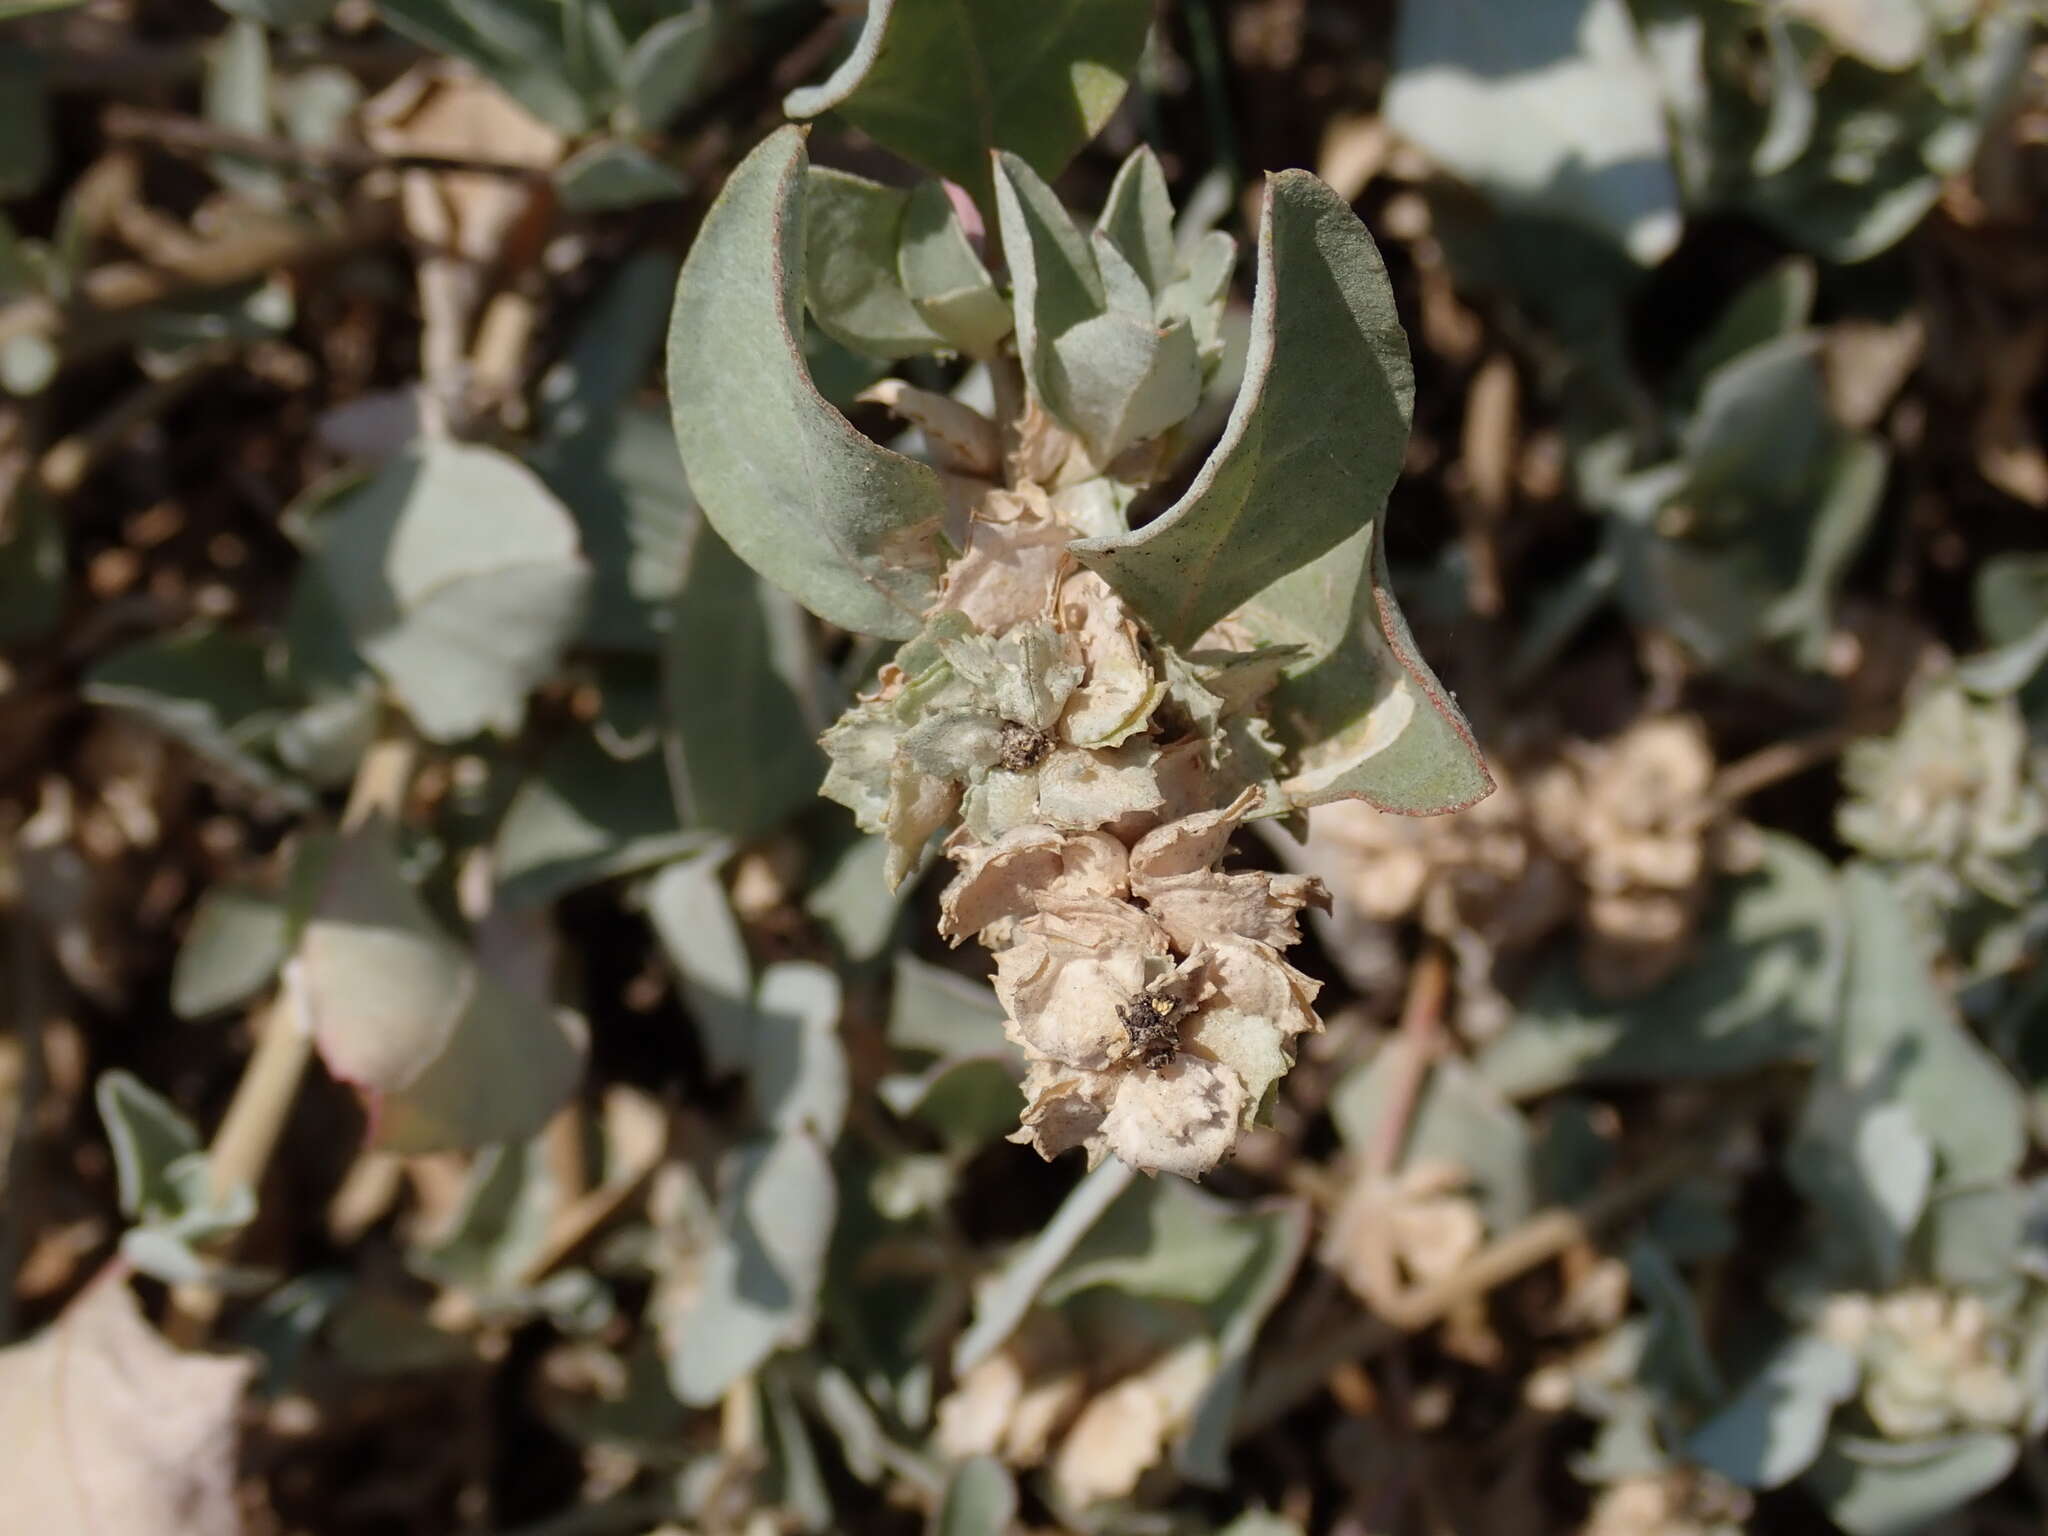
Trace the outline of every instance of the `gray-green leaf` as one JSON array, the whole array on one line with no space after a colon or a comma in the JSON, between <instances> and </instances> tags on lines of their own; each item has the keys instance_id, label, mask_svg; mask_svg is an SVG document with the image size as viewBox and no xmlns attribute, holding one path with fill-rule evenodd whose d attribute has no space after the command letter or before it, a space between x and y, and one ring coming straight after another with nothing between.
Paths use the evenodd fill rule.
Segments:
<instances>
[{"instance_id":1,"label":"gray-green leaf","mask_svg":"<svg viewBox=\"0 0 2048 1536\"><path fill-rule=\"evenodd\" d=\"M776 1350L805 1338L814 1320L837 1203L834 1175L825 1153L807 1136L799 1134L749 1144L728 1157L721 1181L719 1241L706 1257L702 1286L669 1338L669 1372L676 1394L691 1405L714 1404L735 1381L761 1366Z\"/></svg>"},{"instance_id":2,"label":"gray-green leaf","mask_svg":"<svg viewBox=\"0 0 2048 1536\"><path fill-rule=\"evenodd\" d=\"M791 598L756 578L709 525L699 518L689 545L686 573L664 640L662 678L666 758L677 803L690 827L744 838L765 834L816 795L826 764L815 741L822 727L812 696L814 665L806 620Z\"/></svg>"},{"instance_id":3,"label":"gray-green leaf","mask_svg":"<svg viewBox=\"0 0 2048 1536\"><path fill-rule=\"evenodd\" d=\"M2011 1435L1980 1431L1907 1446L1841 1437L1832 1438L1803 1482L1838 1525L1852 1536L1910 1536L2004 1480L2018 1459L2018 1446Z\"/></svg>"},{"instance_id":4,"label":"gray-green leaf","mask_svg":"<svg viewBox=\"0 0 2048 1536\"><path fill-rule=\"evenodd\" d=\"M1141 275L1105 232L1083 238L1050 188L1022 158L1004 151L997 156L995 196L1005 248L1011 263L1019 354L1036 396L1049 413L1078 432L1096 463L1105 465L1126 446L1165 431L1191 413L1200 399L1201 366L1191 327L1184 322L1162 328L1155 317L1153 297Z\"/></svg>"},{"instance_id":5,"label":"gray-green leaf","mask_svg":"<svg viewBox=\"0 0 2048 1536\"><path fill-rule=\"evenodd\" d=\"M832 110L895 153L971 189L986 209L990 152L1000 147L1019 154L1045 177L1055 175L1102 127L1123 97L1152 16L1151 0L873 0L853 51L823 84L791 91L783 104L791 117L809 118Z\"/></svg>"},{"instance_id":6,"label":"gray-green leaf","mask_svg":"<svg viewBox=\"0 0 2048 1536\"><path fill-rule=\"evenodd\" d=\"M806 177L804 199L804 291L811 315L826 333L850 348L878 357L894 359L935 351L945 346L945 338L930 326L904 286L899 260L912 193L831 168L812 167Z\"/></svg>"},{"instance_id":7,"label":"gray-green leaf","mask_svg":"<svg viewBox=\"0 0 2048 1536\"><path fill-rule=\"evenodd\" d=\"M1009 1473L1000 1463L988 1456L975 1456L957 1465L949 1478L930 1527L931 1536L1006 1536L1018 1511L1018 1494Z\"/></svg>"},{"instance_id":8,"label":"gray-green leaf","mask_svg":"<svg viewBox=\"0 0 2048 1536\"><path fill-rule=\"evenodd\" d=\"M1819 1453L1834 1407L1853 1394L1861 1374L1856 1358L1837 1345L1816 1335L1799 1335L1787 1340L1727 1406L1694 1433L1686 1445L1687 1454L1745 1487L1775 1489L1806 1469Z\"/></svg>"},{"instance_id":9,"label":"gray-green leaf","mask_svg":"<svg viewBox=\"0 0 2048 1536\"><path fill-rule=\"evenodd\" d=\"M1504 205L1582 224L1611 237L1639 262L1653 265L1675 246L1680 232L1679 196L1659 80L1625 0L1430 0L1402 5L1384 111L1391 125L1455 174L1482 188Z\"/></svg>"},{"instance_id":10,"label":"gray-green leaf","mask_svg":"<svg viewBox=\"0 0 2048 1536\"><path fill-rule=\"evenodd\" d=\"M789 126L766 139L734 172L705 219L678 283L669 344L670 395L678 443L691 485L712 522L735 553L814 612L843 627L898 640L913 635L935 595L946 507L936 471L866 440L816 391L797 340L803 277L803 193L807 163L801 130Z\"/></svg>"},{"instance_id":11,"label":"gray-green leaf","mask_svg":"<svg viewBox=\"0 0 2048 1536\"><path fill-rule=\"evenodd\" d=\"M528 692L552 672L579 626L590 575L570 514L532 471L495 449L430 440L416 445L344 495L316 525L315 568L334 599L357 649L393 689L423 734L436 741L458 741L486 730L508 735L520 727Z\"/></svg>"},{"instance_id":12,"label":"gray-green leaf","mask_svg":"<svg viewBox=\"0 0 2048 1536\"><path fill-rule=\"evenodd\" d=\"M200 898L174 964L170 990L171 1009L182 1019L198 1019L229 1009L248 999L273 979L285 957L288 945L288 917L281 902L274 896L242 886L222 884L209 887Z\"/></svg>"},{"instance_id":13,"label":"gray-green leaf","mask_svg":"<svg viewBox=\"0 0 2048 1536\"><path fill-rule=\"evenodd\" d=\"M1413 402L1413 371L1383 262L1363 224L1327 186L1305 171L1270 176L1259 232L1252 334L1245 380L1222 439L1182 499L1136 534L1076 542L1073 552L1109 580L1167 642L1188 647L1224 616L1378 521L1400 469Z\"/></svg>"},{"instance_id":14,"label":"gray-green leaf","mask_svg":"<svg viewBox=\"0 0 2048 1536\"><path fill-rule=\"evenodd\" d=\"M557 1015L548 1002L488 971L444 933L402 874L387 824L373 822L338 843L298 947L300 996L321 1054L331 1071L369 1094L374 1116L373 1140L394 1151L417 1152L521 1139L536 1132L570 1091L581 1073L584 1043L579 1030Z\"/></svg>"}]
</instances>

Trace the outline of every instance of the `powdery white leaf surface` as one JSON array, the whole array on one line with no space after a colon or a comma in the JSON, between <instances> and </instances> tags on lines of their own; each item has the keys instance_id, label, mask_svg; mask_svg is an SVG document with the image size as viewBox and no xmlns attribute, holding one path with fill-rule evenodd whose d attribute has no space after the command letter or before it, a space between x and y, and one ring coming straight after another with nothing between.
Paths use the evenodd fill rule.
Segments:
<instances>
[{"instance_id":1,"label":"powdery white leaf surface","mask_svg":"<svg viewBox=\"0 0 2048 1536\"><path fill-rule=\"evenodd\" d=\"M581 1024L555 1010L505 956L546 957L547 945L524 925L546 923L543 914L496 914L478 934L481 964L442 930L400 872L387 825L375 821L338 842L300 941L295 989L328 1070L363 1091L371 1103L374 1143L392 1151L418 1152L522 1139L538 1130L580 1078L585 1046Z\"/></svg>"},{"instance_id":2,"label":"powdery white leaf surface","mask_svg":"<svg viewBox=\"0 0 2048 1536\"><path fill-rule=\"evenodd\" d=\"M1682 222L1659 78L1624 0L1433 0L1402 5L1384 111L1390 124L1453 172L1511 207L1573 221L1609 235L1641 264L1657 263L1676 245Z\"/></svg>"},{"instance_id":3,"label":"powdery white leaf surface","mask_svg":"<svg viewBox=\"0 0 2048 1536\"><path fill-rule=\"evenodd\" d=\"M807 162L802 130L791 125L770 136L735 169L707 215L679 279L669 338L668 375L677 442L693 491L732 552L820 616L847 628L898 640L915 634L935 592L946 503L936 470L869 442L824 399L812 381L798 341L804 276L804 192Z\"/></svg>"},{"instance_id":4,"label":"powdery white leaf surface","mask_svg":"<svg viewBox=\"0 0 2048 1536\"><path fill-rule=\"evenodd\" d=\"M27 1342L0 1351L0 1530L40 1536L235 1536L242 1528L234 1493L237 1407L254 1368L248 1360L185 1354L167 1345L144 1318L125 1281L103 1274L52 1325Z\"/></svg>"},{"instance_id":5,"label":"powdery white leaf surface","mask_svg":"<svg viewBox=\"0 0 2048 1536\"><path fill-rule=\"evenodd\" d=\"M854 50L824 83L790 92L783 103L790 117L811 118L831 110L895 153L977 192L988 189L990 152L999 146L1017 153L1042 175L1053 176L1102 128L1124 95L1152 17L1151 0L873 0Z\"/></svg>"},{"instance_id":6,"label":"powdery white leaf surface","mask_svg":"<svg viewBox=\"0 0 2048 1536\"><path fill-rule=\"evenodd\" d=\"M520 727L529 690L552 673L581 623L590 574L571 515L531 470L492 448L430 440L416 445L341 497L317 524L312 566L336 603L356 648L393 690L423 734L436 741L456 742L486 730L509 736Z\"/></svg>"}]
</instances>

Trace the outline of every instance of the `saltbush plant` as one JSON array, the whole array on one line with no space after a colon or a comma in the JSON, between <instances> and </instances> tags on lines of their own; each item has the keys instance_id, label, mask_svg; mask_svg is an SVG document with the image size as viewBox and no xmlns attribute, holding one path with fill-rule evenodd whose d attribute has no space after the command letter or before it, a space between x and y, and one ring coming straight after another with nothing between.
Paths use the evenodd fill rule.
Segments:
<instances>
[{"instance_id":1,"label":"saltbush plant","mask_svg":"<svg viewBox=\"0 0 2048 1536\"><path fill-rule=\"evenodd\" d=\"M1413 407L1413 370L1379 251L1349 206L1305 171L1269 177L1259 220L1250 337L1227 427L1180 495L1161 509L1146 494L1170 479L1225 351L1223 313L1236 253L1228 235L1177 220L1158 161L1142 146L1125 161L1092 225L1077 221L1048 183L1080 145L1078 126L1004 116L1004 101L1051 104L1012 63L1062 74L1139 35L1146 6L1116 3L1046 33L1043 51L1014 49L993 16L956 39L919 7L876 5L851 59L824 89L793 94L791 111L835 110L907 160L953 179L894 186L809 164L802 128L781 128L741 162L706 218L679 280L668 350L671 405L691 488L725 542L766 577L834 626L902 642L822 741L832 762L822 790L885 841L888 884L911 877L935 838L953 867L939 927L951 943L977 937L993 954L1007 1031L1029 1061L1020 1138L1049 1158L1071 1147L1197 1178L1217 1165L1256 1118L1316 1017L1317 982L1287 963L1302 908L1328 900L1313 876L1218 868L1239 825L1353 797L1409 814L1465 808L1491 788L1464 721L1417 652L1387 586L1381 534ZM890 378L867 392L915 431L915 457L860 436L811 383L801 344L806 317L845 346L899 361L930 355L974 364L949 393ZM960 46L990 95L953 114L906 112L910 63Z\"/></svg>"}]
</instances>

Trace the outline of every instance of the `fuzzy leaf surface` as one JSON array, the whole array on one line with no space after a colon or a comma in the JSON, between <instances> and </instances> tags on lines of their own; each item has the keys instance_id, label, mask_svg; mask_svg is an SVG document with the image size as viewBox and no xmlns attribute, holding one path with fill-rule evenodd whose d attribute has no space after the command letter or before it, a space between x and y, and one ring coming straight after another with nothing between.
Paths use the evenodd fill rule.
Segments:
<instances>
[{"instance_id":1,"label":"fuzzy leaf surface","mask_svg":"<svg viewBox=\"0 0 2048 1536\"><path fill-rule=\"evenodd\" d=\"M1271 176L1260 226L1251 340L1244 381L1222 438L1180 501L1137 533L1078 541L1072 547L1173 645L1192 646L1215 622L1235 612L1256 643L1301 648L1275 698L1274 728L1299 757L1287 796L1298 807L1356 795L1388 810L1413 813L1461 808L1483 797L1493 786L1458 710L1420 657L1392 596L1380 546L1387 498L1400 469L1413 403L1413 369L1379 252L1361 222L1326 185L1303 171ZM1142 209L1117 218L1134 248L1146 245ZM1115 206L1142 205L1142 172Z\"/></svg>"},{"instance_id":2,"label":"fuzzy leaf surface","mask_svg":"<svg viewBox=\"0 0 2048 1536\"><path fill-rule=\"evenodd\" d=\"M1413 370L1381 256L1362 223L1328 186L1303 171L1270 177L1260 225L1251 340L1244 381L1225 432L1184 497L1136 534L1076 542L1073 552L1105 577L1169 644L1190 646L1219 619L1379 520L1400 467L1413 405Z\"/></svg>"},{"instance_id":3,"label":"fuzzy leaf surface","mask_svg":"<svg viewBox=\"0 0 2048 1536\"><path fill-rule=\"evenodd\" d=\"M798 337L804 277L804 190L807 161L801 130L791 126L771 135L735 170L707 215L679 279L669 338L668 377L678 445L693 489L714 526L736 554L815 613L843 627L888 638L909 638L934 596L945 502L935 470L869 442L826 401L811 380Z\"/></svg>"},{"instance_id":4,"label":"fuzzy leaf surface","mask_svg":"<svg viewBox=\"0 0 2048 1536\"><path fill-rule=\"evenodd\" d=\"M805 295L810 312L822 330L844 345L876 357L894 359L933 351L945 346L945 339L928 324L903 283L898 260L911 193L831 168L812 167L805 184Z\"/></svg>"}]
</instances>

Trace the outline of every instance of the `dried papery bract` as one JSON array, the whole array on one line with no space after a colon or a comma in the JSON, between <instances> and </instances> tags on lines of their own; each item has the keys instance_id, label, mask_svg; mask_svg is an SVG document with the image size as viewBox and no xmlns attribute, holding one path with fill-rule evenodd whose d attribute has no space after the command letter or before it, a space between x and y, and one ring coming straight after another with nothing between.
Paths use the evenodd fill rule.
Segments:
<instances>
[{"instance_id":1,"label":"dried papery bract","mask_svg":"<svg viewBox=\"0 0 2048 1536\"><path fill-rule=\"evenodd\" d=\"M835 173L814 185L875 250L833 243L829 281L806 282L806 160L801 135L784 129L739 166L707 220L679 285L671 348L672 395L684 459L705 514L741 556L827 619L904 642L822 740L831 762L821 790L884 841L889 885L911 878L936 838L955 871L940 900L943 937L980 940L995 956L995 987L1027 1065L1020 1142L1199 1178L1232 1152L1317 1021L1316 982L1286 962L1304 909L1327 901L1312 875L1222 868L1232 835L1247 821L1354 794L1410 814L1472 803L1492 788L1462 720L1419 658L1386 589L1380 517L1405 441L1413 378L1379 254L1353 214L1313 177L1289 172L1267 188L1246 380L1222 440L1176 505L1133 534L1127 509L1184 448L1182 429L1216 368L1233 247L1223 235L1176 229L1159 166L1142 150L1124 166L1099 224L1080 230L1028 158L996 154L991 189L1009 268L1015 353L990 360L1019 417L997 422L955 400L891 380L867 392L921 432L934 464L918 464L861 439L812 387L795 343L804 297L825 330L845 338L894 315L890 353L915 329L915 277L942 242L936 193L891 194Z\"/></svg>"}]
</instances>

